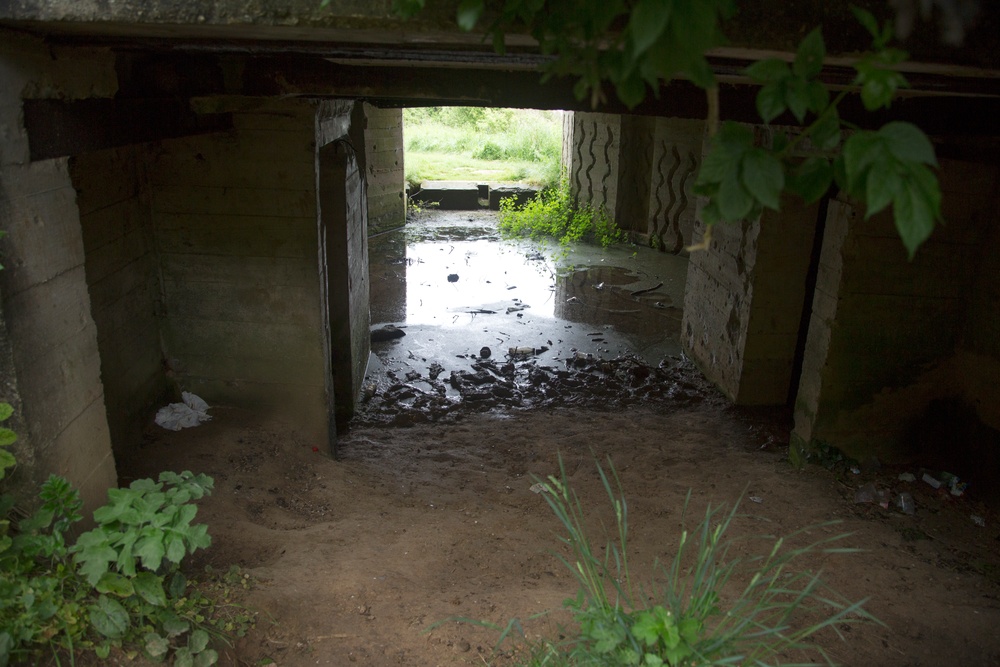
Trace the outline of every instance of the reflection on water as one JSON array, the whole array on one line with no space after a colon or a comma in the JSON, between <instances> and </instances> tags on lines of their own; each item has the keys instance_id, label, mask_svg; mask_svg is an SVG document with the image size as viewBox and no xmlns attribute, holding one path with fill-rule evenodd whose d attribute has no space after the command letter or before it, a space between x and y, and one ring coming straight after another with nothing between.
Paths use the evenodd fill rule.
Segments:
<instances>
[{"instance_id":1,"label":"reflection on water","mask_svg":"<svg viewBox=\"0 0 1000 667\"><path fill-rule=\"evenodd\" d=\"M477 356L484 345L500 356L510 347L547 347L546 359L566 359L578 351L608 358L630 352L655 365L664 357L680 352L678 337L687 260L645 248L628 247L604 249L581 246L567 251L556 246L525 242L500 241L496 228L496 212L431 212L402 230L375 237L370 242L372 323L375 327L390 323L406 328L405 338L372 346L384 365L413 367L422 372L432 363L455 366L457 356Z\"/></svg>"}]
</instances>

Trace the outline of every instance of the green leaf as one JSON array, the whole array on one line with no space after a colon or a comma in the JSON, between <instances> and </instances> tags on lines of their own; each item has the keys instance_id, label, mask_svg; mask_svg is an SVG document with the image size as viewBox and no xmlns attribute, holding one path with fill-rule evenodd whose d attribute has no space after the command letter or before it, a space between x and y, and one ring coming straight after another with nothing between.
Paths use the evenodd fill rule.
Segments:
<instances>
[{"instance_id":1,"label":"green leaf","mask_svg":"<svg viewBox=\"0 0 1000 667\"><path fill-rule=\"evenodd\" d=\"M143 637L145 651L152 659L157 660L162 659L166 654L169 649L169 643L167 639L154 632L148 632Z\"/></svg>"},{"instance_id":2,"label":"green leaf","mask_svg":"<svg viewBox=\"0 0 1000 667\"><path fill-rule=\"evenodd\" d=\"M620 81L616 85L616 92L620 100L630 109L641 103L646 96L646 86L642 79L637 76L630 76Z\"/></svg>"},{"instance_id":3,"label":"green leaf","mask_svg":"<svg viewBox=\"0 0 1000 667\"><path fill-rule=\"evenodd\" d=\"M124 607L118 602L103 595L100 595L96 604L89 606L89 618L92 625L98 632L108 638L115 639L124 636L129 624L129 616Z\"/></svg>"},{"instance_id":4,"label":"green leaf","mask_svg":"<svg viewBox=\"0 0 1000 667\"><path fill-rule=\"evenodd\" d=\"M880 31L878 22L870 11L853 5L850 8L855 17L861 24L871 35L873 39L878 40L880 35Z\"/></svg>"},{"instance_id":5,"label":"green leaf","mask_svg":"<svg viewBox=\"0 0 1000 667\"><path fill-rule=\"evenodd\" d=\"M641 0L632 10L629 25L633 43L633 55L638 56L646 51L653 45L663 32L670 18L673 4L659 0Z\"/></svg>"},{"instance_id":6,"label":"green leaf","mask_svg":"<svg viewBox=\"0 0 1000 667\"><path fill-rule=\"evenodd\" d=\"M16 466L16 458L11 453L4 449L0 449L0 479L4 478L6 474L6 469Z\"/></svg>"},{"instance_id":7,"label":"green leaf","mask_svg":"<svg viewBox=\"0 0 1000 667\"><path fill-rule=\"evenodd\" d=\"M875 162L883 158L884 150L881 139L876 133L868 131L854 133L845 143L843 152L845 172L849 191L853 194L859 194L867 169Z\"/></svg>"},{"instance_id":8,"label":"green leaf","mask_svg":"<svg viewBox=\"0 0 1000 667\"><path fill-rule=\"evenodd\" d=\"M194 659L194 667L210 667L218 662L218 653L212 649L206 649L196 655Z\"/></svg>"},{"instance_id":9,"label":"green leaf","mask_svg":"<svg viewBox=\"0 0 1000 667\"><path fill-rule=\"evenodd\" d=\"M94 588L100 593L111 594L121 597L128 597L136 593L132 583L128 578L116 573L111 572L107 572L100 577Z\"/></svg>"},{"instance_id":10,"label":"green leaf","mask_svg":"<svg viewBox=\"0 0 1000 667\"><path fill-rule=\"evenodd\" d=\"M810 79L816 76L822 71L823 63L826 53L825 46L821 31L818 27L807 34L798 47L792 69L795 75L802 78Z\"/></svg>"},{"instance_id":11,"label":"green leaf","mask_svg":"<svg viewBox=\"0 0 1000 667\"><path fill-rule=\"evenodd\" d=\"M189 640L188 645L192 653L198 653L202 651L208 646L209 636L206 630L198 629L193 631Z\"/></svg>"},{"instance_id":12,"label":"green leaf","mask_svg":"<svg viewBox=\"0 0 1000 667\"><path fill-rule=\"evenodd\" d=\"M484 0L463 0L458 4L456 20L459 26L462 30L469 31L473 30L481 15L484 7Z\"/></svg>"},{"instance_id":13,"label":"green leaf","mask_svg":"<svg viewBox=\"0 0 1000 667\"><path fill-rule=\"evenodd\" d=\"M787 107L785 100L786 96L786 87L783 82L773 82L765 85L758 91L755 102L758 113L765 123L769 123L783 113Z\"/></svg>"},{"instance_id":14,"label":"green leaf","mask_svg":"<svg viewBox=\"0 0 1000 667\"><path fill-rule=\"evenodd\" d=\"M826 86L820 80L813 80L807 83L807 90L809 101L807 108L817 114L821 113L829 105L829 92Z\"/></svg>"},{"instance_id":15,"label":"green leaf","mask_svg":"<svg viewBox=\"0 0 1000 667\"><path fill-rule=\"evenodd\" d=\"M0 422L5 421L10 418L13 414L13 407L8 403L4 402L0 402Z\"/></svg>"},{"instance_id":16,"label":"green leaf","mask_svg":"<svg viewBox=\"0 0 1000 667\"><path fill-rule=\"evenodd\" d=\"M207 532L207 525L203 524L199 524L192 527L185 537L189 547L189 552L193 552L199 548L208 548L212 542L211 537Z\"/></svg>"},{"instance_id":17,"label":"green leaf","mask_svg":"<svg viewBox=\"0 0 1000 667\"><path fill-rule=\"evenodd\" d=\"M919 247L932 233L935 223L935 218L928 201L916 188L903 187L898 193L893 202L893 209L895 225L911 261Z\"/></svg>"},{"instance_id":18,"label":"green leaf","mask_svg":"<svg viewBox=\"0 0 1000 667\"><path fill-rule=\"evenodd\" d=\"M704 57L698 57L684 68L682 72L697 86L706 90L716 86L716 79L713 70Z\"/></svg>"},{"instance_id":19,"label":"green leaf","mask_svg":"<svg viewBox=\"0 0 1000 667\"><path fill-rule=\"evenodd\" d=\"M142 566L149 570L154 570L158 569L163 559L165 552L163 541L163 535L159 533L145 535L137 541L135 547L135 556L141 559Z\"/></svg>"},{"instance_id":20,"label":"green leaf","mask_svg":"<svg viewBox=\"0 0 1000 667\"><path fill-rule=\"evenodd\" d=\"M745 74L755 81L761 83L773 83L783 81L791 76L791 70L787 62L775 58L771 58L755 62L745 69Z\"/></svg>"},{"instance_id":21,"label":"green leaf","mask_svg":"<svg viewBox=\"0 0 1000 667\"><path fill-rule=\"evenodd\" d=\"M903 182L896 170L891 168L873 168L868 171L866 182L866 219L876 214L887 206L894 200Z\"/></svg>"},{"instance_id":22,"label":"green leaf","mask_svg":"<svg viewBox=\"0 0 1000 667\"><path fill-rule=\"evenodd\" d=\"M774 210L778 210L780 203L780 196L785 184L784 170L780 161L765 150L759 149L753 149L745 154L742 164L742 182L747 191L763 205Z\"/></svg>"},{"instance_id":23,"label":"green leaf","mask_svg":"<svg viewBox=\"0 0 1000 667\"><path fill-rule=\"evenodd\" d=\"M787 82L786 89L786 102L789 109L800 123L804 120L806 114L810 107L811 97L808 83L802 79L792 78Z\"/></svg>"},{"instance_id":24,"label":"green leaf","mask_svg":"<svg viewBox=\"0 0 1000 667\"><path fill-rule=\"evenodd\" d=\"M161 622L161 627L163 631L167 633L168 637L174 637L186 633L190 628L190 623L182 619L172 612L168 611L162 611L158 617Z\"/></svg>"},{"instance_id":25,"label":"green leaf","mask_svg":"<svg viewBox=\"0 0 1000 667\"><path fill-rule=\"evenodd\" d=\"M181 647L175 651L173 666L176 667L194 667L193 657L190 651L187 647Z\"/></svg>"},{"instance_id":26,"label":"green leaf","mask_svg":"<svg viewBox=\"0 0 1000 667\"><path fill-rule=\"evenodd\" d=\"M17 441L18 437L16 433L10 429L4 427L0 427L0 446L8 446L12 444Z\"/></svg>"},{"instance_id":27,"label":"green leaf","mask_svg":"<svg viewBox=\"0 0 1000 667\"><path fill-rule=\"evenodd\" d=\"M135 592L147 602L155 606L164 607L168 604L161 577L151 572L138 572L134 580Z\"/></svg>"},{"instance_id":28,"label":"green leaf","mask_svg":"<svg viewBox=\"0 0 1000 667\"><path fill-rule=\"evenodd\" d=\"M811 138L813 143L819 150L828 151L835 149L840 143L841 138L840 121L836 108L831 108L818 118L812 129Z\"/></svg>"},{"instance_id":29,"label":"green leaf","mask_svg":"<svg viewBox=\"0 0 1000 667\"><path fill-rule=\"evenodd\" d=\"M717 198L719 209L723 219L728 222L739 221L748 215L753 206L753 198L744 188L734 173L721 182Z\"/></svg>"},{"instance_id":30,"label":"green leaf","mask_svg":"<svg viewBox=\"0 0 1000 667\"><path fill-rule=\"evenodd\" d=\"M906 122L895 121L886 124L876 133L885 140L885 146L892 155L902 162L915 162L929 165L938 166L933 145L925 134L916 126Z\"/></svg>"},{"instance_id":31,"label":"green leaf","mask_svg":"<svg viewBox=\"0 0 1000 667\"><path fill-rule=\"evenodd\" d=\"M801 196L806 203L811 203L817 201L828 191L833 179L833 169L828 160L822 157L814 156L806 160L789 174L788 183L789 189Z\"/></svg>"},{"instance_id":32,"label":"green leaf","mask_svg":"<svg viewBox=\"0 0 1000 667\"><path fill-rule=\"evenodd\" d=\"M176 599L183 597L186 591L187 585L187 578L180 572L176 572L172 575L168 585L169 598Z\"/></svg>"},{"instance_id":33,"label":"green leaf","mask_svg":"<svg viewBox=\"0 0 1000 667\"><path fill-rule=\"evenodd\" d=\"M179 564L186 554L186 548L182 537L173 533L166 538L166 558L171 562L175 564Z\"/></svg>"}]
</instances>

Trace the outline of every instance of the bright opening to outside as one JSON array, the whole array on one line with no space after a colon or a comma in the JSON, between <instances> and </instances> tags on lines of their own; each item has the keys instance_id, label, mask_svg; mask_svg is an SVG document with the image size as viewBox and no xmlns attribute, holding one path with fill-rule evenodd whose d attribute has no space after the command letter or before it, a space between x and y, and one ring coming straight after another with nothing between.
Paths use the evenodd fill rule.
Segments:
<instances>
[{"instance_id":1,"label":"bright opening to outside","mask_svg":"<svg viewBox=\"0 0 1000 667\"><path fill-rule=\"evenodd\" d=\"M480 183L524 183L542 186L558 184L560 172L563 111L469 107L417 107L404 110L405 177L411 189L424 181L466 181Z\"/></svg>"}]
</instances>

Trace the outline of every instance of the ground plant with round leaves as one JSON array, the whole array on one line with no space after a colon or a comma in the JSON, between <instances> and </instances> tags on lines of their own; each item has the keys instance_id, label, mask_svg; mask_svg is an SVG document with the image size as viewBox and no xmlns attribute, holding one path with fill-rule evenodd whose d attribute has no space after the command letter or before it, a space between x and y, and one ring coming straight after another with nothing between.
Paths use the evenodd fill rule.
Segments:
<instances>
[{"instance_id":1,"label":"ground plant with round leaves","mask_svg":"<svg viewBox=\"0 0 1000 667\"><path fill-rule=\"evenodd\" d=\"M791 63L778 58L763 59L746 68L745 74L760 85L755 106L765 127L790 112L799 126L792 131L778 129L764 142L746 125L720 121L718 84L705 52L725 43L724 25L737 11L737 0L609 0L585 4L574 0L462 0L457 4L456 24L464 30L473 30L485 16L490 20L486 30L496 50L503 54L508 33L527 33L537 41L541 53L553 56L542 68L544 79L554 76L575 77L575 95L596 109L607 100L608 86L629 109L656 94L673 78L683 77L705 90L708 101L707 127L712 140L696 181L695 191L708 200L699 213L706 230L703 240L690 249L708 249L715 224L756 218L765 208L779 210L784 193L794 194L812 204L835 187L865 204L867 218L891 206L895 226L910 258L942 220L940 185L933 169L938 165L931 142L918 126L894 120L877 130L862 130L839 116L838 106L847 94L858 93L866 111L888 109L898 90L909 84L897 67L910 56L890 44L894 31L890 20L880 23L870 11L852 6L860 40L867 39L870 47L854 60L855 75L851 85L834 96L821 76L826 50L820 26L803 37ZM418 15L429 0L393 0L394 11L405 19Z\"/></svg>"}]
</instances>

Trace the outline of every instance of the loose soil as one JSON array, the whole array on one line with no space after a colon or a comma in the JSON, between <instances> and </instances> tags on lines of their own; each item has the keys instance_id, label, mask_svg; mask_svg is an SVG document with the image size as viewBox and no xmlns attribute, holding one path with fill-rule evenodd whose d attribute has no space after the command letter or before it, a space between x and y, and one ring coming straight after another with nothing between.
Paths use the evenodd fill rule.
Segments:
<instances>
[{"instance_id":1,"label":"loose soil","mask_svg":"<svg viewBox=\"0 0 1000 667\"><path fill-rule=\"evenodd\" d=\"M841 525L811 529L814 539L850 531L843 543L862 552L813 558L801 566L823 570L824 579L850 599L870 598L868 608L886 624L845 627L842 640L832 634L820 638L832 659L845 665L1000 665L1000 598L997 513L977 501L974 487L960 498L921 483L897 480L902 468L884 467L853 473L848 465L795 469L788 464L784 415L737 412L705 392L700 400L619 406L612 411L576 406L467 414L456 420L397 428L375 425L356 427L340 438L337 461L289 426L224 407L213 408L213 422L176 434L152 427L136 461L120 465L123 482L167 469L203 472L215 477L215 492L200 503L199 519L209 524L214 544L194 557L191 571L240 565L253 581L242 602L261 612L255 629L222 654L222 665L316 665L510 665L519 657L516 642L492 651L499 633L470 623L440 622L456 616L504 625L512 618L522 618L528 637L557 636L562 601L575 593L574 581L557 561L559 527L542 497L530 489L536 478L558 473L561 456L570 482L596 517L608 521L607 500L596 473L595 459L610 459L620 473L629 505L634 573L648 571L654 559L670 559L682 527L685 496L691 490L690 515L697 517L708 503L741 503L732 536L781 535L835 519ZM916 515L855 500L856 490L870 480L895 495L906 490L916 498ZM751 540L734 553L748 557L769 547ZM554 614L528 620L546 609Z\"/></svg>"}]
</instances>

